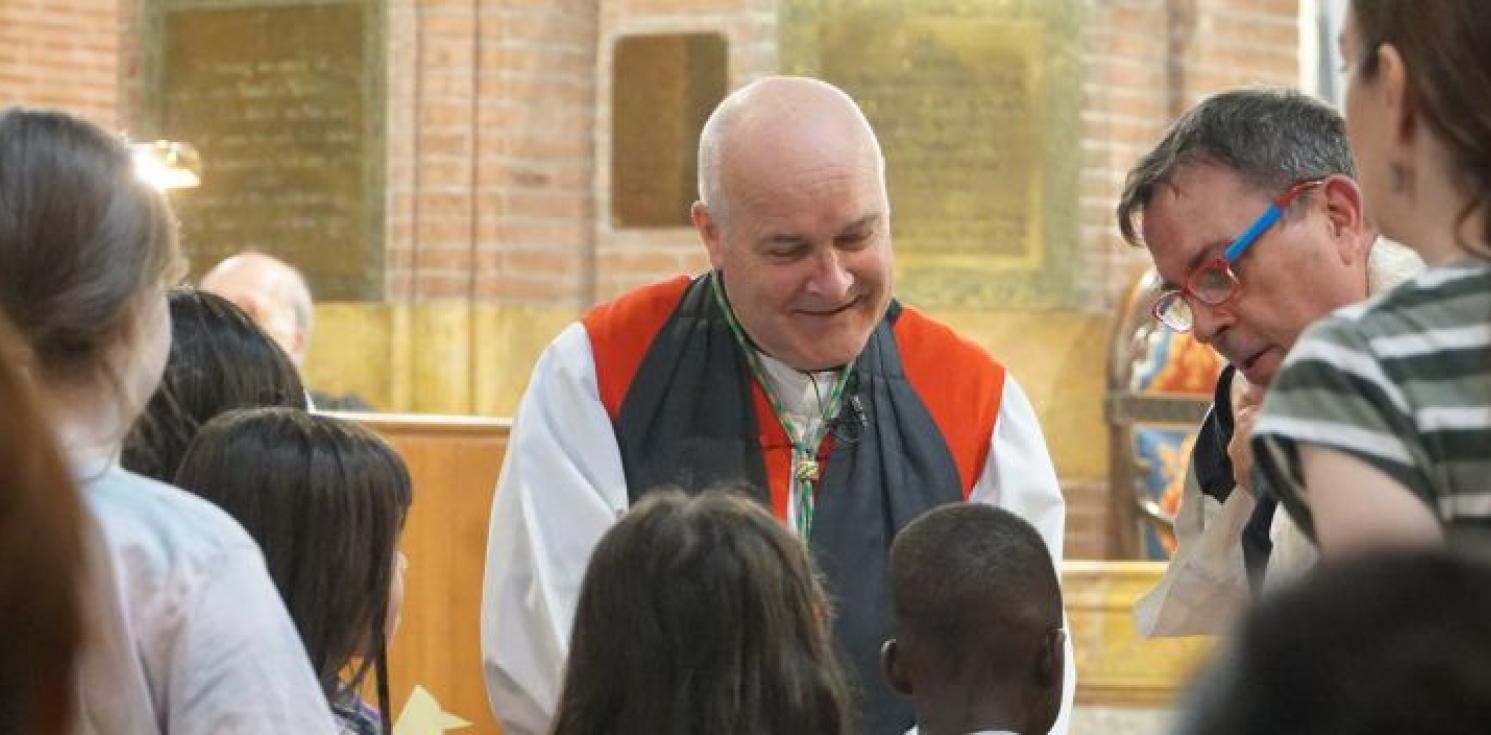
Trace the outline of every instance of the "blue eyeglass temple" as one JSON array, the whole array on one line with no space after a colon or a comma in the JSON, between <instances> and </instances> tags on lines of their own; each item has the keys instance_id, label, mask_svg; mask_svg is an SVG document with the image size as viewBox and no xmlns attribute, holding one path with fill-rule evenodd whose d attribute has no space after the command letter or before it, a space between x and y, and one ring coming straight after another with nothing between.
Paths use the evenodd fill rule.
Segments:
<instances>
[{"instance_id":1,"label":"blue eyeglass temple","mask_svg":"<svg viewBox=\"0 0 1491 735\"><path fill-rule=\"evenodd\" d=\"M1283 214L1282 208L1276 202L1270 204L1269 208L1257 219L1251 227L1224 250L1223 257L1228 263L1232 263L1242 256L1251 245L1258 239L1260 235L1276 223Z\"/></svg>"}]
</instances>

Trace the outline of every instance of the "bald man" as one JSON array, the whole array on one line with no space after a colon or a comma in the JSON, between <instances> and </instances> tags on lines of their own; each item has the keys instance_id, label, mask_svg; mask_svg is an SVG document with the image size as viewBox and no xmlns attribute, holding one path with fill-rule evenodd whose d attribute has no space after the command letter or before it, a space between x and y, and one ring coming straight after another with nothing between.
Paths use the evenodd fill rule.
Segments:
<instances>
[{"instance_id":1,"label":"bald man","mask_svg":"<svg viewBox=\"0 0 1491 735\"><path fill-rule=\"evenodd\" d=\"M225 298L241 308L284 350L298 369L304 364L311 332L313 311L311 294L304 278L297 269L271 256L256 252L244 252L223 260L204 276L199 285L201 289Z\"/></svg>"},{"instance_id":2,"label":"bald man","mask_svg":"<svg viewBox=\"0 0 1491 735\"><path fill-rule=\"evenodd\" d=\"M722 482L745 480L758 489L757 499L809 544L835 602L833 632L856 687L857 733L901 735L915 722L910 703L894 695L879 676L879 648L890 633L886 556L895 532L931 506L966 500L1002 506L1032 523L1059 564L1065 507L1035 414L1021 389L996 360L922 313L893 300L890 223L881 150L861 110L847 95L822 81L769 77L731 94L706 121L699 150L700 199L690 213L713 270L649 285L592 310L560 335L540 357L516 418L491 517L482 620L485 679L494 711L513 735L544 734L554 712L576 603L589 555L602 535L631 504L656 487L672 484L692 493ZM1074 676L1065 675L1068 704Z\"/></svg>"},{"instance_id":3,"label":"bald man","mask_svg":"<svg viewBox=\"0 0 1491 735\"><path fill-rule=\"evenodd\" d=\"M223 260L202 278L199 288L227 299L245 311L250 317L290 358L297 369L303 369L309 347L313 323L313 302L309 286L300 271L285 262L263 253L247 251ZM310 388L308 394L313 408L322 410L373 411L373 407L355 394L334 395Z\"/></svg>"}]
</instances>

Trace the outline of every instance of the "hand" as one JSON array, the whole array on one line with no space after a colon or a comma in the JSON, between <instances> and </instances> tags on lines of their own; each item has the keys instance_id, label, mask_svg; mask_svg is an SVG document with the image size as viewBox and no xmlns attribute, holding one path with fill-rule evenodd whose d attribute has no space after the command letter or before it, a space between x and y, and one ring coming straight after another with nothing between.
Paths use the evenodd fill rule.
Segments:
<instances>
[{"instance_id":1,"label":"hand","mask_svg":"<svg viewBox=\"0 0 1491 735\"><path fill-rule=\"evenodd\" d=\"M1265 391L1263 387L1250 384L1240 373L1234 375L1230 391L1234 430L1227 449L1232 465L1235 485L1252 495L1250 475L1254 462L1251 441L1251 436L1258 417Z\"/></svg>"}]
</instances>

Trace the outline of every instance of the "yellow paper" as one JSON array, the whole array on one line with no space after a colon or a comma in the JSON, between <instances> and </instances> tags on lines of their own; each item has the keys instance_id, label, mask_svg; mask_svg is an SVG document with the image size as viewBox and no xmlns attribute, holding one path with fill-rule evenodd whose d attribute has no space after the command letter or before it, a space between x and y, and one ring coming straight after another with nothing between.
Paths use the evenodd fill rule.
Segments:
<instances>
[{"instance_id":1,"label":"yellow paper","mask_svg":"<svg viewBox=\"0 0 1491 735\"><path fill-rule=\"evenodd\" d=\"M445 712L434 696L421 686L416 685L395 724L393 731L394 735L440 735L448 731L469 727L471 723Z\"/></svg>"}]
</instances>

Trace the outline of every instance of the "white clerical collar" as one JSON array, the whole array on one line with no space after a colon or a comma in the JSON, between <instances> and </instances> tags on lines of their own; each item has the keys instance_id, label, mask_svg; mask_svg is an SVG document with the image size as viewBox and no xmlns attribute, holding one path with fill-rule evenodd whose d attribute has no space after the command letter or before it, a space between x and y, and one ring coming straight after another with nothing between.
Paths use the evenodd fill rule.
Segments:
<instances>
[{"instance_id":1,"label":"white clerical collar","mask_svg":"<svg viewBox=\"0 0 1491 735\"><path fill-rule=\"evenodd\" d=\"M829 399L839 372L834 370L806 373L792 367L784 362L757 350L765 377L772 385L772 389L793 421L805 426L805 431L812 432L822 420L823 404Z\"/></svg>"}]
</instances>

